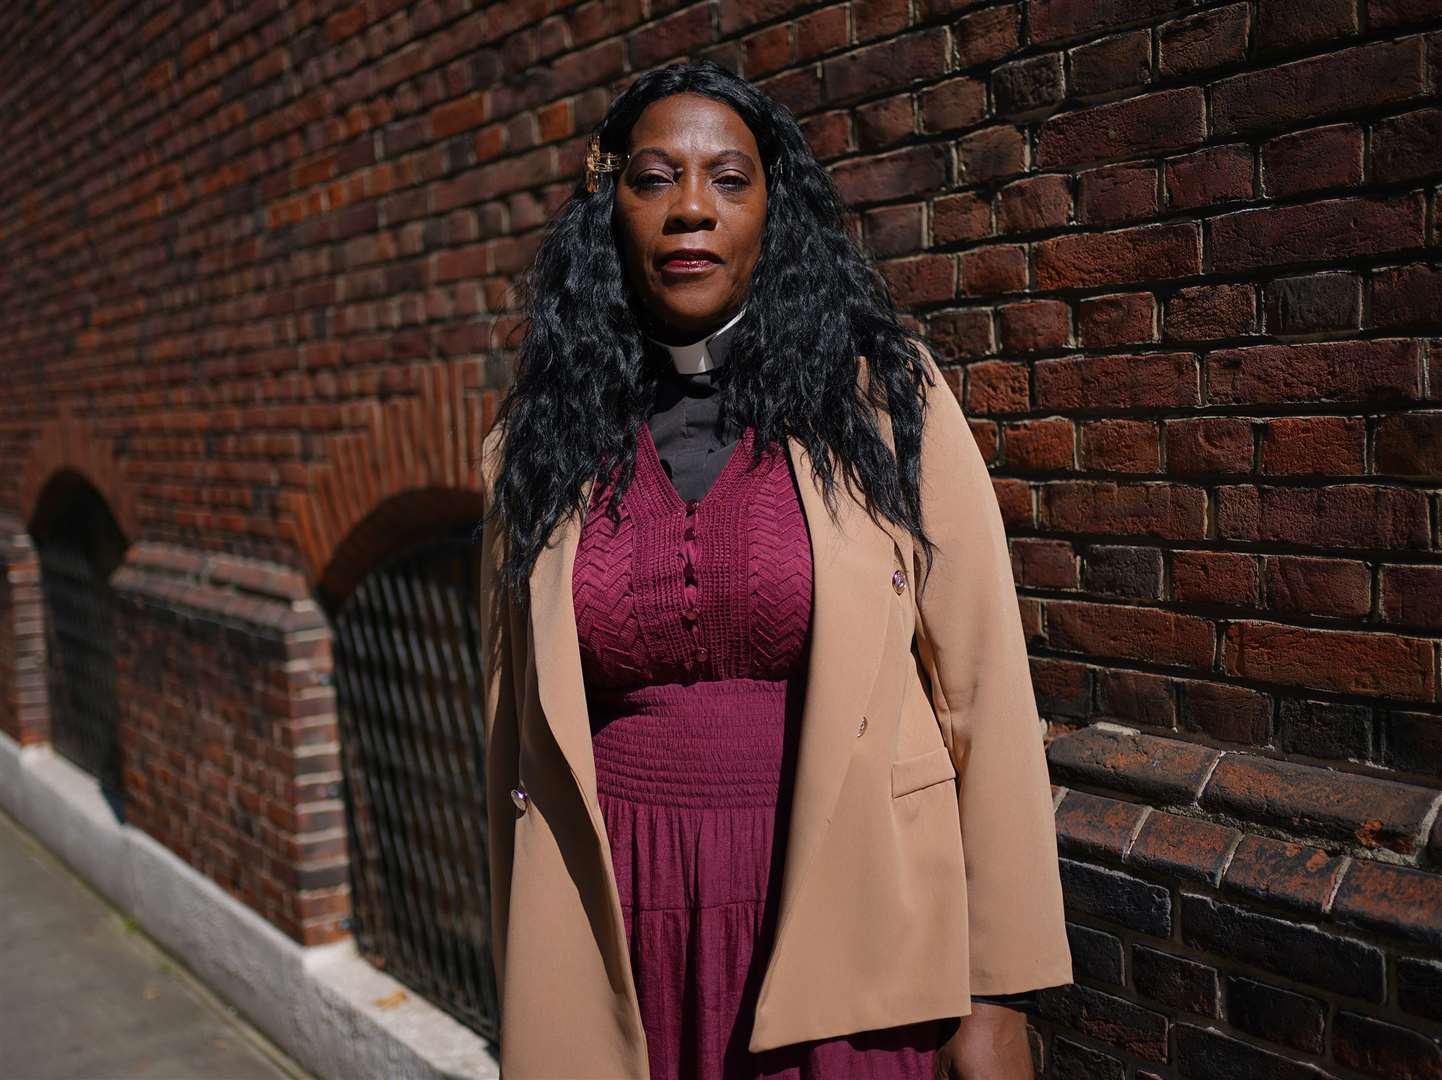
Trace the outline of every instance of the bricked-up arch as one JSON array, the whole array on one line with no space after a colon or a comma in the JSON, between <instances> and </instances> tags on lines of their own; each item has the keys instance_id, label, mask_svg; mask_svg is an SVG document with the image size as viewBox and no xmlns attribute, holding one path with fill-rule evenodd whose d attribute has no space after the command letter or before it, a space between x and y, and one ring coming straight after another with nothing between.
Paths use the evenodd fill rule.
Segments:
<instances>
[{"instance_id":1,"label":"bricked-up arch","mask_svg":"<svg viewBox=\"0 0 1442 1080\"><path fill-rule=\"evenodd\" d=\"M305 469L305 490L286 492L280 503L280 531L294 542L311 570L318 594L332 607L350 593L365 572L382 558L454 521L480 518L478 467L481 442L494 413L496 391L481 392L479 364L434 363L411 365L404 371L411 393L357 406L358 429L327 435L318 440L320 460Z\"/></svg>"},{"instance_id":2,"label":"bricked-up arch","mask_svg":"<svg viewBox=\"0 0 1442 1080\"><path fill-rule=\"evenodd\" d=\"M62 402L55 417L42 424L34 438L26 446L15 489L17 505L33 535L45 531L49 517L62 511L76 484L88 485L100 496L124 536L132 539L140 535L133 490L124 477L114 440L99 433L95 420L79 416L69 401Z\"/></svg>"}]
</instances>

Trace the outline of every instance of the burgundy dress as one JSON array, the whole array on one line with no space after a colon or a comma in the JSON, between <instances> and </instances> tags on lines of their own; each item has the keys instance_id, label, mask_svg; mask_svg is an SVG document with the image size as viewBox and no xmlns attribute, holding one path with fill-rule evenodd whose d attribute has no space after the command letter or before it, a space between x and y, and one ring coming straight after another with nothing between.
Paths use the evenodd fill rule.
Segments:
<instances>
[{"instance_id":1,"label":"burgundy dress","mask_svg":"<svg viewBox=\"0 0 1442 1080\"><path fill-rule=\"evenodd\" d=\"M618 525L604 512L611 485L595 484L575 559L573 594L593 736L599 799L613 857L653 1080L684 1077L711 1080L873 1078L930 1080L935 1049L956 1026L952 1018L801 1043L751 1055L747 1049L757 995L773 935L808 651L812 587L810 540L787 453L774 445L760 467L749 468L753 431L746 428L702 499L683 500L665 472L650 431L642 424L633 479L624 497Z\"/></svg>"}]
</instances>

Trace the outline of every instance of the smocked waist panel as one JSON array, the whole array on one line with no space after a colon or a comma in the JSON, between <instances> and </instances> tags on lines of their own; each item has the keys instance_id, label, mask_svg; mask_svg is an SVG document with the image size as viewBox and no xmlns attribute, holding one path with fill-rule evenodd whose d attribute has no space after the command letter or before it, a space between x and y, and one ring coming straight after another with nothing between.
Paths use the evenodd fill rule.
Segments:
<instances>
[{"instance_id":1,"label":"smocked waist panel","mask_svg":"<svg viewBox=\"0 0 1442 1080\"><path fill-rule=\"evenodd\" d=\"M647 685L628 690L593 690L588 695L599 794L629 802L702 808L777 805L789 736L796 727L787 720L799 712L798 679L738 679Z\"/></svg>"}]
</instances>

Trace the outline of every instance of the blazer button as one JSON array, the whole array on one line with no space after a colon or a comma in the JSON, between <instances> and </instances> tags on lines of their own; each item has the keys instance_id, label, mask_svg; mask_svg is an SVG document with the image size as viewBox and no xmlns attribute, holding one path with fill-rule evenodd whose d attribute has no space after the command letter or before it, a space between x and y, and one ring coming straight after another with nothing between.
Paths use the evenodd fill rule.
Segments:
<instances>
[{"instance_id":1,"label":"blazer button","mask_svg":"<svg viewBox=\"0 0 1442 1080\"><path fill-rule=\"evenodd\" d=\"M904 570L898 569L894 571L891 581L894 591L898 594L904 591L906 584L906 576Z\"/></svg>"},{"instance_id":2,"label":"blazer button","mask_svg":"<svg viewBox=\"0 0 1442 1080\"><path fill-rule=\"evenodd\" d=\"M867 719L864 715L860 720L855 734L859 737L863 735L867 727Z\"/></svg>"},{"instance_id":3,"label":"blazer button","mask_svg":"<svg viewBox=\"0 0 1442 1080\"><path fill-rule=\"evenodd\" d=\"M516 808L522 811L526 811L528 804L528 795L522 786L518 786L510 789L510 796L512 801Z\"/></svg>"}]
</instances>

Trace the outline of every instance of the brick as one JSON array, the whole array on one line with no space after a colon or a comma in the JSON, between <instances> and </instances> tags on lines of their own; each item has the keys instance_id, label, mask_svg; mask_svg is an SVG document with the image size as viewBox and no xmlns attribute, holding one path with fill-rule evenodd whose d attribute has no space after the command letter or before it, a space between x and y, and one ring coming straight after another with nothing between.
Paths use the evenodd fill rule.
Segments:
<instances>
[{"instance_id":1,"label":"brick","mask_svg":"<svg viewBox=\"0 0 1442 1080\"><path fill-rule=\"evenodd\" d=\"M1340 547L1388 547L1398 549L1425 549L1428 545L1427 504L1418 491L1358 484L1339 484L1316 488L1222 487L1217 490L1217 535L1230 539L1284 541L1288 543Z\"/></svg>"},{"instance_id":2,"label":"brick","mask_svg":"<svg viewBox=\"0 0 1442 1080\"><path fill-rule=\"evenodd\" d=\"M1237 829L1200 819L1156 811L1148 816L1128 854L1127 863L1133 870L1144 870L1172 879L1180 878L1216 886L1227 860L1241 835Z\"/></svg>"},{"instance_id":3,"label":"brick","mask_svg":"<svg viewBox=\"0 0 1442 1080\"><path fill-rule=\"evenodd\" d=\"M845 103L856 98L902 87L918 81L934 80L946 72L946 31L941 28L932 28L897 37L823 62L822 77L825 100L833 104Z\"/></svg>"},{"instance_id":4,"label":"brick","mask_svg":"<svg viewBox=\"0 0 1442 1080\"><path fill-rule=\"evenodd\" d=\"M964 15L953 24L953 39L958 69L966 69L994 61L1005 56L1018 46L1020 38L1020 12L1018 4L1005 4Z\"/></svg>"},{"instance_id":5,"label":"brick","mask_svg":"<svg viewBox=\"0 0 1442 1080\"><path fill-rule=\"evenodd\" d=\"M1376 183L1397 183L1423 179L1442 172L1442 109L1430 108L1383 119L1374 124L1371 141L1371 180Z\"/></svg>"},{"instance_id":6,"label":"brick","mask_svg":"<svg viewBox=\"0 0 1442 1080\"><path fill-rule=\"evenodd\" d=\"M947 245L983 239L991 234L991 213L989 200L975 193L968 192L962 194L939 197L932 204L932 242L938 245Z\"/></svg>"},{"instance_id":7,"label":"brick","mask_svg":"<svg viewBox=\"0 0 1442 1080\"><path fill-rule=\"evenodd\" d=\"M942 302L952 299L956 291L956 270L954 258L948 255L924 255L914 258L884 261L879 267L896 302L906 307Z\"/></svg>"},{"instance_id":8,"label":"brick","mask_svg":"<svg viewBox=\"0 0 1442 1080\"><path fill-rule=\"evenodd\" d=\"M1029 406L1030 381L1027 369L1024 365L995 362L986 364L974 364L968 370L965 404L969 412L974 410L984 414L1026 411ZM930 324L933 338L946 356L957 359L967 359L986 355L993 350L991 312L982 308L934 315Z\"/></svg>"},{"instance_id":9,"label":"brick","mask_svg":"<svg viewBox=\"0 0 1442 1080\"><path fill-rule=\"evenodd\" d=\"M1090 703L1089 674L1084 664L1067 661L1039 659L1033 656L1030 664L1033 683L1037 693L1038 707L1052 718L1086 716Z\"/></svg>"},{"instance_id":10,"label":"brick","mask_svg":"<svg viewBox=\"0 0 1442 1080\"><path fill-rule=\"evenodd\" d=\"M1284 698L1279 704L1278 739L1283 752L1324 759L1361 761L1369 756L1371 745L1371 710L1363 706L1289 698Z\"/></svg>"},{"instance_id":11,"label":"brick","mask_svg":"<svg viewBox=\"0 0 1442 1080\"><path fill-rule=\"evenodd\" d=\"M1401 854L1411 854L1436 794L1424 788L1361 775L1350 775L1343 782L1329 769L1241 754L1224 755L1212 774L1198 802L1203 808L1262 824L1369 848L1383 847ZM1229 643L1237 624L1228 627Z\"/></svg>"},{"instance_id":12,"label":"brick","mask_svg":"<svg viewBox=\"0 0 1442 1080\"><path fill-rule=\"evenodd\" d=\"M1154 423L1147 421L1117 420L1100 420L1083 424L1081 432L1081 465L1083 469L1108 472L1157 473L1161 471L1160 442L1158 429Z\"/></svg>"},{"instance_id":13,"label":"brick","mask_svg":"<svg viewBox=\"0 0 1442 1080\"><path fill-rule=\"evenodd\" d=\"M1293 402L1315 403L1320 401L1363 402L1373 405L1411 401L1421 397L1420 368L1417 341L1398 338L1285 345L1263 345L1212 351L1203 362L1210 403L1224 405Z\"/></svg>"},{"instance_id":14,"label":"brick","mask_svg":"<svg viewBox=\"0 0 1442 1080\"><path fill-rule=\"evenodd\" d=\"M1220 988L1218 972L1214 967L1139 944L1132 944L1133 986L1138 994L1169 1008L1210 1017L1219 1017Z\"/></svg>"},{"instance_id":15,"label":"brick","mask_svg":"<svg viewBox=\"0 0 1442 1080\"><path fill-rule=\"evenodd\" d=\"M1361 283L1358 275L1338 272L1322 272L1314 274L1276 279L1266 285L1266 330L1272 334L1305 334L1334 329L1357 329L1360 325L1361 301Z\"/></svg>"},{"instance_id":16,"label":"brick","mask_svg":"<svg viewBox=\"0 0 1442 1080\"><path fill-rule=\"evenodd\" d=\"M1129 355L1087 356L1038 361L1035 367L1037 405L1047 409L1075 409L1190 406L1201 402L1195 354L1178 352Z\"/></svg>"},{"instance_id":17,"label":"brick","mask_svg":"<svg viewBox=\"0 0 1442 1080\"><path fill-rule=\"evenodd\" d=\"M852 135L851 114L844 109L808 117L800 122L803 134L814 155L821 161L827 161L855 149L855 143Z\"/></svg>"},{"instance_id":18,"label":"brick","mask_svg":"<svg viewBox=\"0 0 1442 1080\"><path fill-rule=\"evenodd\" d=\"M847 44L849 31L848 12L843 4L813 12L797 20L795 24L795 40L796 60L801 61L810 60Z\"/></svg>"},{"instance_id":19,"label":"brick","mask_svg":"<svg viewBox=\"0 0 1442 1080\"><path fill-rule=\"evenodd\" d=\"M859 107L855 113L859 148L866 152L892 146L912 135L915 128L914 108L910 94L901 94Z\"/></svg>"},{"instance_id":20,"label":"brick","mask_svg":"<svg viewBox=\"0 0 1442 1080\"><path fill-rule=\"evenodd\" d=\"M1424 206L1419 192L1385 198L1351 197L1239 211L1212 218L1208 227L1213 270L1217 272L1242 271L1312 260L1336 260L1384 254L1421 246L1423 239Z\"/></svg>"},{"instance_id":21,"label":"brick","mask_svg":"<svg viewBox=\"0 0 1442 1080\"><path fill-rule=\"evenodd\" d=\"M1401 938L1421 944L1433 950L1442 949L1442 925L1435 917L1438 910L1442 910L1442 875L1357 858L1351 862L1333 901L1332 914L1340 922L1376 931L1393 938ZM1435 793L1421 789L1427 793L1429 806Z\"/></svg>"},{"instance_id":22,"label":"brick","mask_svg":"<svg viewBox=\"0 0 1442 1080\"><path fill-rule=\"evenodd\" d=\"M1290 52L1355 35L1358 29L1357 14L1357 0L1262 0L1258 3L1255 42L1260 54Z\"/></svg>"},{"instance_id":23,"label":"brick","mask_svg":"<svg viewBox=\"0 0 1442 1080\"><path fill-rule=\"evenodd\" d=\"M1070 167L1113 159L1146 155L1196 144L1205 136L1204 99L1200 88L1187 87L1144 95L1064 113L1043 122L1037 138L1037 162L1043 168Z\"/></svg>"},{"instance_id":24,"label":"brick","mask_svg":"<svg viewBox=\"0 0 1442 1080\"><path fill-rule=\"evenodd\" d=\"M1147 225L1104 232L1070 234L1040 241L1034 245L1036 287L1043 289L1077 288L1153 281L1201 273L1201 234L1195 222L1163 225Z\"/></svg>"},{"instance_id":25,"label":"brick","mask_svg":"<svg viewBox=\"0 0 1442 1080\"><path fill-rule=\"evenodd\" d=\"M1058 1080L1126 1080L1126 1068L1121 1060L1067 1039L1061 1033L1052 1038L1051 1049L1052 1054L1050 1076Z\"/></svg>"},{"instance_id":26,"label":"brick","mask_svg":"<svg viewBox=\"0 0 1442 1080\"><path fill-rule=\"evenodd\" d=\"M1147 809L1136 804L1073 791L1068 793L1057 808L1056 819L1058 842L1063 853L1073 857L1119 863Z\"/></svg>"},{"instance_id":27,"label":"brick","mask_svg":"<svg viewBox=\"0 0 1442 1080\"><path fill-rule=\"evenodd\" d=\"M1171 599L1186 603L1231 604L1256 607L1260 605L1260 575L1257 558L1249 555L1222 552L1176 551L1171 555Z\"/></svg>"},{"instance_id":28,"label":"brick","mask_svg":"<svg viewBox=\"0 0 1442 1080\"><path fill-rule=\"evenodd\" d=\"M986 118L986 84L979 80L967 77L957 77L927 88L920 94L920 110L922 129L927 132L939 133L971 127Z\"/></svg>"},{"instance_id":29,"label":"brick","mask_svg":"<svg viewBox=\"0 0 1442 1080\"><path fill-rule=\"evenodd\" d=\"M1172 917L1171 893L1165 888L1114 870L1064 858L1060 860L1061 886L1068 908L1088 916L1157 937L1169 937Z\"/></svg>"},{"instance_id":30,"label":"brick","mask_svg":"<svg viewBox=\"0 0 1442 1080\"><path fill-rule=\"evenodd\" d=\"M863 231L869 249L880 258L890 258L915 253L925 246L923 213L921 204L908 204L901 206L891 206L866 212L862 215Z\"/></svg>"},{"instance_id":31,"label":"brick","mask_svg":"<svg viewBox=\"0 0 1442 1080\"><path fill-rule=\"evenodd\" d=\"M1213 633L1211 623L1198 617L1154 609L1108 604L1053 600L1046 602L1048 642L1055 649L1092 655L1148 661L1152 663L1204 669L1210 667L1213 654Z\"/></svg>"},{"instance_id":32,"label":"brick","mask_svg":"<svg viewBox=\"0 0 1442 1080\"><path fill-rule=\"evenodd\" d=\"M967 371L967 411L982 414L1023 412L1029 409L1029 375L1024 365L997 361L972 365Z\"/></svg>"},{"instance_id":33,"label":"brick","mask_svg":"<svg viewBox=\"0 0 1442 1080\"><path fill-rule=\"evenodd\" d=\"M1200 341L1242 336L1257 332L1257 308L1255 294L1250 285L1224 284L1182 288L1164 306L1163 340Z\"/></svg>"},{"instance_id":34,"label":"brick","mask_svg":"<svg viewBox=\"0 0 1442 1080\"><path fill-rule=\"evenodd\" d=\"M1379 576L1379 606L1382 619L1389 623L1434 630L1442 628L1442 567L1419 565L1391 565L1382 567Z\"/></svg>"},{"instance_id":35,"label":"brick","mask_svg":"<svg viewBox=\"0 0 1442 1080\"><path fill-rule=\"evenodd\" d=\"M1226 417L1203 417L1193 419L1169 421L1165 424L1168 472L1174 475L1186 475L1251 472L1254 442L1251 422L1240 418Z\"/></svg>"},{"instance_id":36,"label":"brick","mask_svg":"<svg viewBox=\"0 0 1442 1080\"><path fill-rule=\"evenodd\" d=\"M1360 127L1354 124L1339 124L1285 135L1267 141L1261 148L1263 190L1269 198L1282 198L1323 189L1360 186L1363 176L1363 141Z\"/></svg>"},{"instance_id":37,"label":"brick","mask_svg":"<svg viewBox=\"0 0 1442 1080\"><path fill-rule=\"evenodd\" d=\"M1442 963L1402 956L1396 961L1398 1005L1406 1012L1432 1019L1442 1019ZM1074 928L1069 925L1069 938Z\"/></svg>"},{"instance_id":38,"label":"brick","mask_svg":"<svg viewBox=\"0 0 1442 1080\"><path fill-rule=\"evenodd\" d=\"M1155 340L1156 305L1154 297L1149 293L1128 293L1093 297L1082 300L1078 307L1078 331L1081 345L1092 348L1149 342Z\"/></svg>"},{"instance_id":39,"label":"brick","mask_svg":"<svg viewBox=\"0 0 1442 1080\"><path fill-rule=\"evenodd\" d=\"M1185 944L1317 987L1367 1001L1381 1001L1385 990L1383 952L1371 945L1310 925L1259 913L1183 891L1180 904L1181 939ZM1217 1072L1191 1073L1199 1078L1221 1075L1258 1075L1245 1070L1234 1074L1220 1068Z\"/></svg>"},{"instance_id":40,"label":"brick","mask_svg":"<svg viewBox=\"0 0 1442 1080\"><path fill-rule=\"evenodd\" d=\"M1164 78L1186 76L1242 62L1245 58L1249 28L1249 11L1246 3L1235 3L1207 12L1199 13L1162 24L1158 29L1159 74Z\"/></svg>"},{"instance_id":41,"label":"brick","mask_svg":"<svg viewBox=\"0 0 1442 1080\"><path fill-rule=\"evenodd\" d=\"M1172 681L1165 677L1124 670L1119 671L1102 669L1096 673L1097 708L1099 715L1116 718L1128 723L1171 730L1175 723L1175 708L1170 689Z\"/></svg>"},{"instance_id":42,"label":"brick","mask_svg":"<svg viewBox=\"0 0 1442 1080\"><path fill-rule=\"evenodd\" d=\"M1424 264L1414 264L1379 271L1372 281L1372 325L1379 328L1394 329L1429 329L1442 328L1442 271Z\"/></svg>"},{"instance_id":43,"label":"brick","mask_svg":"<svg viewBox=\"0 0 1442 1080\"><path fill-rule=\"evenodd\" d=\"M1225 638L1224 668L1229 674L1253 680L1375 696L1391 696L1413 701L1433 701L1437 691L1431 643L1420 639L1346 631L1316 630L1262 623L1240 622L1228 626Z\"/></svg>"},{"instance_id":44,"label":"brick","mask_svg":"<svg viewBox=\"0 0 1442 1080\"><path fill-rule=\"evenodd\" d=\"M1296 1061L1240 1041L1213 1029L1204 1029L1180 1022L1175 1026L1176 1056L1181 1077L1198 1080L1228 1076L1265 1078L1269 1080L1327 1080L1327 1075L1311 1065Z\"/></svg>"},{"instance_id":45,"label":"brick","mask_svg":"<svg viewBox=\"0 0 1442 1080\"><path fill-rule=\"evenodd\" d=\"M845 162L832 169L832 176L842 197L848 204L857 205L904 197L913 197L942 188L946 181L945 157L938 146L928 145L907 148L886 155Z\"/></svg>"},{"instance_id":46,"label":"brick","mask_svg":"<svg viewBox=\"0 0 1442 1080\"><path fill-rule=\"evenodd\" d=\"M1420 37L1396 41L1378 42L1236 75L1211 85L1212 123L1216 134L1247 132L1290 125L1339 113L1379 107L1426 93L1425 54Z\"/></svg>"},{"instance_id":47,"label":"brick","mask_svg":"<svg viewBox=\"0 0 1442 1080\"><path fill-rule=\"evenodd\" d=\"M1133 599L1154 600L1160 597L1162 580L1162 555L1158 549L1146 547L1094 545L1087 549L1083 581L1085 589L1093 595L1124 597Z\"/></svg>"},{"instance_id":48,"label":"brick","mask_svg":"<svg viewBox=\"0 0 1442 1080\"><path fill-rule=\"evenodd\" d=\"M966 184L983 184L1023 172L1026 168L1026 139L1022 130L1013 126L1001 125L981 129L959 139L956 147L959 181Z\"/></svg>"},{"instance_id":49,"label":"brick","mask_svg":"<svg viewBox=\"0 0 1442 1080\"><path fill-rule=\"evenodd\" d=\"M1339 1010L1333 1022L1333 1055L1340 1064L1370 1076L1388 1078L1415 1078L1442 1076L1442 1050L1435 1041L1419 1032L1346 1010Z\"/></svg>"},{"instance_id":50,"label":"brick","mask_svg":"<svg viewBox=\"0 0 1442 1080\"><path fill-rule=\"evenodd\" d=\"M1384 417L1378 425L1376 436L1376 469L1381 474L1435 480L1439 473L1439 465L1442 461L1442 412L1431 411Z\"/></svg>"},{"instance_id":51,"label":"brick","mask_svg":"<svg viewBox=\"0 0 1442 1080\"><path fill-rule=\"evenodd\" d=\"M1270 740L1271 701L1269 697L1249 688L1208 681L1193 680L1180 683L1180 725L1184 730L1202 733L1216 740L1255 747L1266 745Z\"/></svg>"},{"instance_id":52,"label":"brick","mask_svg":"<svg viewBox=\"0 0 1442 1080\"><path fill-rule=\"evenodd\" d=\"M997 221L999 231L1005 234L1025 232L1062 227L1068 223L1071 207L1071 196L1067 177L1059 173L1022 179L1008 184L1000 189L997 200Z\"/></svg>"},{"instance_id":53,"label":"brick","mask_svg":"<svg viewBox=\"0 0 1442 1080\"><path fill-rule=\"evenodd\" d=\"M1026 115L1046 112L1061 102L1065 95L1062 55L1058 53L1048 53L1029 57L998 66L992 71L991 88L995 111L998 116L1013 119Z\"/></svg>"},{"instance_id":54,"label":"brick","mask_svg":"<svg viewBox=\"0 0 1442 1080\"><path fill-rule=\"evenodd\" d=\"M1361 618L1371 610L1371 574L1366 565L1358 561L1279 555L1264 557L1264 578L1268 608L1274 611Z\"/></svg>"},{"instance_id":55,"label":"brick","mask_svg":"<svg viewBox=\"0 0 1442 1080\"><path fill-rule=\"evenodd\" d=\"M1163 168L1163 178L1168 208L1176 209L1198 209L1226 202L1253 198L1256 192L1251 148L1244 144L1224 144L1165 160Z\"/></svg>"},{"instance_id":56,"label":"brick","mask_svg":"<svg viewBox=\"0 0 1442 1080\"><path fill-rule=\"evenodd\" d=\"M1163 737L1092 726L1053 741L1046 751L1054 783L1081 784L1140 797L1156 805L1190 804L1220 753L1214 749ZM1129 858L1134 858L1152 822L1148 819Z\"/></svg>"},{"instance_id":57,"label":"brick","mask_svg":"<svg viewBox=\"0 0 1442 1080\"><path fill-rule=\"evenodd\" d=\"M1262 426L1261 451L1261 472L1266 475L1361 475L1365 470L1365 424L1361 419L1334 417L1301 417L1269 421Z\"/></svg>"},{"instance_id":58,"label":"brick","mask_svg":"<svg viewBox=\"0 0 1442 1080\"><path fill-rule=\"evenodd\" d=\"M1183 10L1191 5L1186 0L1033 0L1029 7L1030 39L1035 44L1043 44L1089 34L1096 31L1108 31L1128 22L1151 22Z\"/></svg>"},{"instance_id":59,"label":"brick","mask_svg":"<svg viewBox=\"0 0 1442 1080\"><path fill-rule=\"evenodd\" d=\"M1112 535L1151 536L1168 539L1197 539L1203 535L1205 523L1205 494L1201 489L1178 484L1158 483L1117 484L1105 481L1080 480L1049 482L1042 487L1041 519L1050 528L1067 532L1107 533Z\"/></svg>"},{"instance_id":60,"label":"brick","mask_svg":"<svg viewBox=\"0 0 1442 1080\"><path fill-rule=\"evenodd\" d=\"M959 256L960 282L959 293L964 296L988 296L1000 293L1020 291L1027 288L1026 249L1016 245L993 245L964 252Z\"/></svg>"},{"instance_id":61,"label":"brick","mask_svg":"<svg viewBox=\"0 0 1442 1080\"><path fill-rule=\"evenodd\" d=\"M1068 921L1066 929L1075 975L1089 982L1107 982L1120 987L1123 980L1122 970L1123 956L1122 943L1118 937L1110 933Z\"/></svg>"},{"instance_id":62,"label":"brick","mask_svg":"<svg viewBox=\"0 0 1442 1080\"><path fill-rule=\"evenodd\" d=\"M714 40L709 5L699 4L661 19L629 33L625 39L627 45L632 69L644 69L658 65L660 61L689 54Z\"/></svg>"},{"instance_id":63,"label":"brick","mask_svg":"<svg viewBox=\"0 0 1442 1080\"><path fill-rule=\"evenodd\" d=\"M998 309L1002 347L1012 353L1064 348L1071 344L1070 309L1066 303L1053 300L1036 300L1004 305Z\"/></svg>"},{"instance_id":64,"label":"brick","mask_svg":"<svg viewBox=\"0 0 1442 1080\"><path fill-rule=\"evenodd\" d=\"M1068 51L1071 75L1070 92L1083 97L1142 87L1151 81L1151 33L1144 28L1090 42Z\"/></svg>"},{"instance_id":65,"label":"brick","mask_svg":"<svg viewBox=\"0 0 1442 1080\"><path fill-rule=\"evenodd\" d=\"M1018 537L1012 541L1013 570L1019 585L1037 588L1062 589L1075 589L1078 585L1078 561L1070 543L1066 541L1054 541L1034 538Z\"/></svg>"},{"instance_id":66,"label":"brick","mask_svg":"<svg viewBox=\"0 0 1442 1080\"><path fill-rule=\"evenodd\" d=\"M1228 975L1225 981L1227 1019L1238 1029L1278 1045L1308 1053L1319 1054L1323 1052L1326 1007L1322 1001L1256 980L1237 975Z\"/></svg>"},{"instance_id":67,"label":"brick","mask_svg":"<svg viewBox=\"0 0 1442 1080\"><path fill-rule=\"evenodd\" d=\"M747 77L773 72L788 65L793 60L793 46L790 26L786 24L777 24L745 38L742 43Z\"/></svg>"},{"instance_id":68,"label":"brick","mask_svg":"<svg viewBox=\"0 0 1442 1080\"><path fill-rule=\"evenodd\" d=\"M1243 837L1234 852L1223 881L1223 889L1255 901L1289 907L1316 917L1322 914L1341 875L1345 860L1311 846L1249 835Z\"/></svg>"},{"instance_id":69,"label":"brick","mask_svg":"<svg viewBox=\"0 0 1442 1080\"><path fill-rule=\"evenodd\" d=\"M1049 418L1040 420L1029 420L1005 425L1006 462L1009 469L1017 471L1057 470L1074 468L1073 434L1071 422L1062 418Z\"/></svg>"},{"instance_id":70,"label":"brick","mask_svg":"<svg viewBox=\"0 0 1442 1080\"><path fill-rule=\"evenodd\" d=\"M1154 216L1158 205L1156 166L1151 164L1125 163L1082 171L1078 175L1077 221L1090 225L1119 223Z\"/></svg>"},{"instance_id":71,"label":"brick","mask_svg":"<svg viewBox=\"0 0 1442 1080\"><path fill-rule=\"evenodd\" d=\"M1167 1060L1167 1018L1160 1013L1143 1008L1123 998L1072 982L1039 998L1038 1013L1044 1018L1148 1061L1163 1062Z\"/></svg>"},{"instance_id":72,"label":"brick","mask_svg":"<svg viewBox=\"0 0 1442 1080\"><path fill-rule=\"evenodd\" d=\"M909 6L906 0L854 0L852 7L852 16L857 41L864 41L881 35L894 34L905 28L909 18Z\"/></svg>"}]
</instances>

